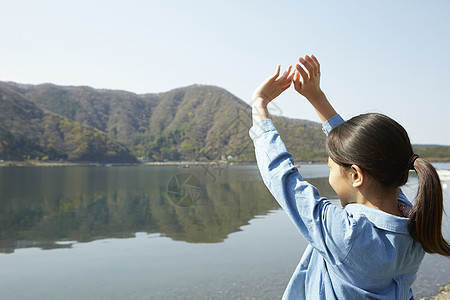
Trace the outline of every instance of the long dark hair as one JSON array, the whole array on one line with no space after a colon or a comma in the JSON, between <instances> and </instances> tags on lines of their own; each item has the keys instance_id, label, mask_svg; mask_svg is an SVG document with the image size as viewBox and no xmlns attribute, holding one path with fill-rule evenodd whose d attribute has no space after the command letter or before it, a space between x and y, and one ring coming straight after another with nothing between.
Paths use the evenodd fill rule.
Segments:
<instances>
[{"instance_id":1,"label":"long dark hair","mask_svg":"<svg viewBox=\"0 0 450 300\"><path fill-rule=\"evenodd\" d=\"M357 116L334 128L329 135L327 141L328 154L333 161L344 167L348 167L353 164L357 165L363 170L382 187L387 188L401 187L408 181L410 159L414 153L407 133L401 125L389 117L381 114L370 113ZM417 172L419 184L417 197L409 217L409 231L412 237L421 244L426 252L450 256L450 245L442 236L443 197L441 184L435 168L428 162L420 157L413 162L413 167Z\"/></svg>"}]
</instances>

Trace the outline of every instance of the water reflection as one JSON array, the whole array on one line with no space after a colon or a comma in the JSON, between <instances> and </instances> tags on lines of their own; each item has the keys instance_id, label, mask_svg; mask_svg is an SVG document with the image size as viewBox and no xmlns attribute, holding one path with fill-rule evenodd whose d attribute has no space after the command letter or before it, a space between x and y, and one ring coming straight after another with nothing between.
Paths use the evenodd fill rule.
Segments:
<instances>
[{"instance_id":1,"label":"water reflection","mask_svg":"<svg viewBox=\"0 0 450 300\"><path fill-rule=\"evenodd\" d=\"M215 174L214 181L210 176L213 169L207 170L203 167L193 167L186 170L175 167L161 166L128 166L107 168L103 167L80 167L33 168L21 167L0 169L0 252L7 253L13 252L15 248L36 247L47 249L70 247L75 242L87 242L102 238L115 238L134 237L136 232L159 233L172 239L195 243L213 243L222 242L231 233L238 231L257 215L266 215L269 211L280 208L261 181L256 166L228 167ZM324 196L333 198L335 195L328 183L327 177L308 179L312 184L316 185ZM177 199L196 199L188 205L174 202L174 178L179 182ZM181 188L184 179L189 187L194 187L201 191L193 196Z\"/></svg>"},{"instance_id":2,"label":"water reflection","mask_svg":"<svg viewBox=\"0 0 450 300\"><path fill-rule=\"evenodd\" d=\"M10 255L1 255L0 287L4 299L73 299L203 299L207 298L222 299L239 298L276 299L281 297L287 283L307 244L293 224L268 193L255 166L225 166L213 165L187 168L149 166L117 167L0 168L0 252L16 252ZM449 260L435 255L426 255L413 288L416 298L437 293L439 286L447 283L450 275ZM300 168L303 175L328 198L336 198L327 181L327 165L305 165ZM443 221L443 232L447 240L450 235L449 204L450 195L448 187L444 191L446 216ZM413 176L403 190L411 200L417 191L417 177ZM178 188L177 199L197 199L192 205L182 205L170 199L169 192ZM44 249L74 247L69 251L62 249L43 251L37 248L18 249L32 246ZM193 187L203 192L193 195L187 191ZM179 184L169 184L174 177ZM190 180L192 174L198 180ZM450 169L447 163L443 169Z\"/></svg>"}]
</instances>

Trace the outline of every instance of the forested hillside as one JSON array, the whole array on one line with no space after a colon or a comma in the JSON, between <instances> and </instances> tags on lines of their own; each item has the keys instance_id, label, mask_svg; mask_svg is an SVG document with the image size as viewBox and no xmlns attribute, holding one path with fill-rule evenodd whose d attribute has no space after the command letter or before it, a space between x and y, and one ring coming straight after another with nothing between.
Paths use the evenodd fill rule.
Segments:
<instances>
[{"instance_id":1,"label":"forested hillside","mask_svg":"<svg viewBox=\"0 0 450 300\"><path fill-rule=\"evenodd\" d=\"M29 159L77 161L112 162L136 162L135 158L126 147L110 138L104 133L92 127L78 123L44 110L37 105L16 93L4 85L0 83L0 159L5 160L20 160Z\"/></svg>"},{"instance_id":2,"label":"forested hillside","mask_svg":"<svg viewBox=\"0 0 450 300\"><path fill-rule=\"evenodd\" d=\"M84 128L95 128L97 133L108 136L108 141L125 145L135 157L148 157L150 161L173 160L189 160L204 161L220 159L232 159L236 161L254 161L253 144L248 135L248 131L251 126L251 110L248 104L220 87L192 85L188 87L175 89L166 93L140 95L124 91L95 89L88 87L67 87L48 84L34 86L10 83L2 83L17 95L16 96L30 101L38 108L51 112L54 117ZM287 145L289 150L295 154L297 160L322 160L326 158L324 142L325 138L318 123L308 121L274 117L275 122ZM45 140L44 134L35 134L36 138ZM25 149L21 155L28 153Z\"/></svg>"},{"instance_id":3,"label":"forested hillside","mask_svg":"<svg viewBox=\"0 0 450 300\"><path fill-rule=\"evenodd\" d=\"M28 85L0 81L0 160L22 160L30 159L76 161L115 162L132 162L141 157L145 157L150 161L207 161L225 159L236 161L254 161L253 145L247 132L251 126L251 109L248 104L220 87L195 85L176 89L163 93L141 95L124 91L95 89L88 87L57 86L52 84ZM325 136L321 130L320 124L314 122L274 116L273 119L288 149L298 161L326 161ZM450 157L450 147L442 146L425 146L415 145L416 151L423 157L436 161L448 161Z\"/></svg>"}]
</instances>

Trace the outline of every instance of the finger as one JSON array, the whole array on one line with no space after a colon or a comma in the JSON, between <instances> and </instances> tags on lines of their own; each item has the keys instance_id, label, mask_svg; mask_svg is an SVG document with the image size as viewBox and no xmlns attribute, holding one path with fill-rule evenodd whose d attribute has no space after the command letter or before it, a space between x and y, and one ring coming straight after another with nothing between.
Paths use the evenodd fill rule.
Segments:
<instances>
[{"instance_id":1,"label":"finger","mask_svg":"<svg viewBox=\"0 0 450 300\"><path fill-rule=\"evenodd\" d=\"M279 81L284 81L290 76L291 68L292 70L292 65L290 65L283 74L278 80Z\"/></svg>"},{"instance_id":2,"label":"finger","mask_svg":"<svg viewBox=\"0 0 450 300\"><path fill-rule=\"evenodd\" d=\"M304 57L301 62L307 70L310 77L314 74L314 63L311 58L307 55L305 55L305 59Z\"/></svg>"},{"instance_id":3,"label":"finger","mask_svg":"<svg viewBox=\"0 0 450 300\"><path fill-rule=\"evenodd\" d=\"M317 58L313 55L311 55L311 57L314 61L316 65L318 70L318 74L320 75L320 64Z\"/></svg>"},{"instance_id":4,"label":"finger","mask_svg":"<svg viewBox=\"0 0 450 300\"><path fill-rule=\"evenodd\" d=\"M293 65L289 65L286 71L286 72L289 76L291 74L292 66Z\"/></svg>"},{"instance_id":5,"label":"finger","mask_svg":"<svg viewBox=\"0 0 450 300\"><path fill-rule=\"evenodd\" d=\"M295 81L299 81L300 79L300 75L297 70L294 70L293 75L294 73L293 81L295 84Z\"/></svg>"},{"instance_id":6,"label":"finger","mask_svg":"<svg viewBox=\"0 0 450 300\"><path fill-rule=\"evenodd\" d=\"M300 91L301 90L301 86L302 84L300 78L301 77L300 73L296 70L295 72L294 70L294 75L293 79L294 87L297 91Z\"/></svg>"},{"instance_id":7,"label":"finger","mask_svg":"<svg viewBox=\"0 0 450 300\"><path fill-rule=\"evenodd\" d=\"M281 65L279 64L276 69L275 73L270 77L270 80L275 80L277 77L278 79L278 77L280 73Z\"/></svg>"},{"instance_id":8,"label":"finger","mask_svg":"<svg viewBox=\"0 0 450 300\"><path fill-rule=\"evenodd\" d=\"M282 87L282 89L283 91L290 87L292 83L292 81L289 81L285 83Z\"/></svg>"},{"instance_id":9,"label":"finger","mask_svg":"<svg viewBox=\"0 0 450 300\"><path fill-rule=\"evenodd\" d=\"M282 92L283 92L289 88L291 84L291 83L288 84L282 87Z\"/></svg>"},{"instance_id":10,"label":"finger","mask_svg":"<svg viewBox=\"0 0 450 300\"><path fill-rule=\"evenodd\" d=\"M311 65L313 68L313 74L317 76L319 71L318 71L319 69L319 65L315 62L318 60L315 60L311 57L307 55L306 54L305 58Z\"/></svg>"},{"instance_id":11,"label":"finger","mask_svg":"<svg viewBox=\"0 0 450 300\"><path fill-rule=\"evenodd\" d=\"M298 64L296 65L296 69L301 76L301 77L303 80L304 81L309 79L309 77L305 70ZM299 79L300 81L300 78Z\"/></svg>"},{"instance_id":12,"label":"finger","mask_svg":"<svg viewBox=\"0 0 450 300\"><path fill-rule=\"evenodd\" d=\"M290 82L292 82L292 81L294 77L296 72L295 73L295 69L287 78L286 80Z\"/></svg>"},{"instance_id":13,"label":"finger","mask_svg":"<svg viewBox=\"0 0 450 300\"><path fill-rule=\"evenodd\" d=\"M295 72L295 71L291 73L290 71L289 74L284 80L284 83L287 84L289 84L289 86L292 82Z\"/></svg>"},{"instance_id":14,"label":"finger","mask_svg":"<svg viewBox=\"0 0 450 300\"><path fill-rule=\"evenodd\" d=\"M286 84L288 84L288 87L292 84L294 77L297 72L294 70L286 79Z\"/></svg>"},{"instance_id":15,"label":"finger","mask_svg":"<svg viewBox=\"0 0 450 300\"><path fill-rule=\"evenodd\" d=\"M292 66L289 66L285 73L284 71L283 77L282 75L279 80L280 85L291 84L293 75L295 73L291 72L292 68Z\"/></svg>"}]
</instances>

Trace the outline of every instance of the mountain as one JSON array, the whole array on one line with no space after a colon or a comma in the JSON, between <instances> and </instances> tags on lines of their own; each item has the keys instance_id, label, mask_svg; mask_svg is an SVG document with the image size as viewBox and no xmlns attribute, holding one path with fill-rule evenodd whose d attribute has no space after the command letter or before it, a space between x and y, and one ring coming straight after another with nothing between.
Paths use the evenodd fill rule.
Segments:
<instances>
[{"instance_id":1,"label":"mountain","mask_svg":"<svg viewBox=\"0 0 450 300\"><path fill-rule=\"evenodd\" d=\"M95 128L75 122L44 109L19 94L3 83L0 83L0 158L6 160L40 159L45 160L91 161L102 162L136 162L135 158L125 146L113 140L103 132Z\"/></svg>"},{"instance_id":2,"label":"mountain","mask_svg":"<svg viewBox=\"0 0 450 300\"><path fill-rule=\"evenodd\" d=\"M47 114L81 128L89 128L105 138L107 142L125 145L135 157L148 157L150 161L173 160L186 160L207 161L228 158L237 161L254 161L253 145L247 133L251 125L251 109L249 105L224 89L214 86L194 85L156 94L136 94L124 91L96 89L88 87L57 86L52 84L28 85L4 82L0 87L6 87L24 102ZM319 123L274 116L273 119L288 148L294 155L297 160L322 160L326 159L325 138ZM42 132L34 137L45 140ZM17 124L20 128L24 128L23 124Z\"/></svg>"},{"instance_id":3,"label":"mountain","mask_svg":"<svg viewBox=\"0 0 450 300\"><path fill-rule=\"evenodd\" d=\"M440 145L413 145L414 152L420 156L428 160L428 161L437 162L449 162L450 160L450 146Z\"/></svg>"}]
</instances>

